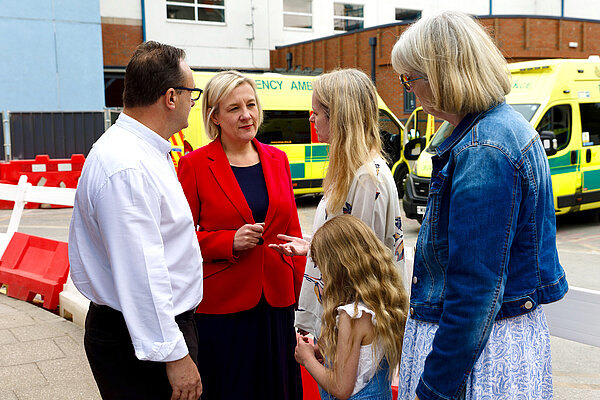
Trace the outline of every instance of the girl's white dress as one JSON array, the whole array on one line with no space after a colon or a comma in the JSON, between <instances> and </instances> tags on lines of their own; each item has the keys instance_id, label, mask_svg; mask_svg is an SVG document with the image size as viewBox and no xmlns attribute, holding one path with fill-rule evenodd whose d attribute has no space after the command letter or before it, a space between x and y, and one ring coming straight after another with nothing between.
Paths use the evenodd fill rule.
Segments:
<instances>
[{"instance_id":1,"label":"girl's white dress","mask_svg":"<svg viewBox=\"0 0 600 400\"><path fill-rule=\"evenodd\" d=\"M367 384L374 376L378 368L383 357L383 350L380 344L377 344L373 350L374 343L372 343L367 345L361 346L360 351L356 382L352 394L354 395L364 388ZM375 312L366 307L362 302L358 302L356 310L354 303L344 305L338 307L338 315L336 319L336 325L339 320L339 314L343 311L353 319L358 319L362 317L364 313L370 314L372 323L375 327L376 321Z\"/></svg>"}]
</instances>

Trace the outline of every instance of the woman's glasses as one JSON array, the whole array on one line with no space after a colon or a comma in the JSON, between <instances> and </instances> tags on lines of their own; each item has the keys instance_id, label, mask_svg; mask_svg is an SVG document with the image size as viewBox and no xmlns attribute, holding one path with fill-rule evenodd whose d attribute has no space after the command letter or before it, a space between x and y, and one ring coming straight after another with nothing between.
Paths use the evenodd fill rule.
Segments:
<instances>
[{"instance_id":1,"label":"woman's glasses","mask_svg":"<svg viewBox=\"0 0 600 400\"><path fill-rule=\"evenodd\" d=\"M405 74L401 74L399 78L402 84L407 91L409 91L411 90L411 86L410 82L416 81L422 79L426 79L422 77L412 79L408 79L408 78Z\"/></svg>"}]
</instances>

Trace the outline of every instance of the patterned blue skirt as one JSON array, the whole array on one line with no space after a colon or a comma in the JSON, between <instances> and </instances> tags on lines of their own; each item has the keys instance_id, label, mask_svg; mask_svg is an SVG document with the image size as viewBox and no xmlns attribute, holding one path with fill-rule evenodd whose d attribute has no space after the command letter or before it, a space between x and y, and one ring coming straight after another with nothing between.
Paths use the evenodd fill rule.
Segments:
<instances>
[{"instance_id":1,"label":"patterned blue skirt","mask_svg":"<svg viewBox=\"0 0 600 400\"><path fill-rule=\"evenodd\" d=\"M540 305L534 311L517 317L496 321L493 326L490 337L481 355L475 364L471 375L467 380L465 400L553 399L550 337L544 311ZM400 371L398 400L414 400L416 388L423 370L425 359L431 351L434 336L438 328L437 324L418 321L408 318L406 325Z\"/></svg>"}]
</instances>

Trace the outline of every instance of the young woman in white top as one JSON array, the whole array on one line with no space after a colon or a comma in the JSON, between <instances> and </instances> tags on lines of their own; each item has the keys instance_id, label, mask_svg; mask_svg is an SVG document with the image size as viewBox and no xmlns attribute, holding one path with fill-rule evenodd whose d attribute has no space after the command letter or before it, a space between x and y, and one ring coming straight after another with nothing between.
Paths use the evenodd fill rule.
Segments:
<instances>
[{"instance_id":1,"label":"young woman in white top","mask_svg":"<svg viewBox=\"0 0 600 400\"><path fill-rule=\"evenodd\" d=\"M322 272L324 285L323 298L323 328L317 346L313 346L307 338L299 337L295 353L296 360L307 369L322 389L321 399L350 399L391 400L391 379L394 366L398 365L402 351L402 338L408 310L408 296L389 251L364 222L350 215L341 215L327 221L316 231L311 244L311 256ZM318 360L322 353L324 357L324 365Z\"/></svg>"},{"instance_id":2,"label":"young woman in white top","mask_svg":"<svg viewBox=\"0 0 600 400\"><path fill-rule=\"evenodd\" d=\"M362 72L355 69L343 69L321 75L313 82L312 113L310 120L314 125L319 141L329 144L329 164L323 184L324 195L316 210L313 228L313 233L327 220L342 213L356 216L368 225L389 250L399 270L403 273L404 265L404 250L398 194L392 174L383 157L380 137L377 92L371 80ZM301 332L308 332L318 338L320 331L322 308L320 299L323 286L320 270L309 257L305 270L295 323ZM269 245L287 255L307 255L310 242L301 238L277 235L285 243Z\"/></svg>"}]
</instances>

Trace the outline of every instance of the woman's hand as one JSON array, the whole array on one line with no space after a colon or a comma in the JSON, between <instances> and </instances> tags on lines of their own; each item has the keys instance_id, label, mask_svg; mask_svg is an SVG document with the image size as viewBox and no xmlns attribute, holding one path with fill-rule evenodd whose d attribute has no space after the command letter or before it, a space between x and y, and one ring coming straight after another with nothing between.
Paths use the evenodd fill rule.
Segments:
<instances>
[{"instance_id":1,"label":"woman's hand","mask_svg":"<svg viewBox=\"0 0 600 400\"><path fill-rule=\"evenodd\" d=\"M303 366L306 366L306 363L311 360L316 358L315 356L315 352L313 344L309 342L310 338L303 336L297 336L297 345L295 349L295 358L298 363Z\"/></svg>"},{"instance_id":2,"label":"woman's hand","mask_svg":"<svg viewBox=\"0 0 600 400\"><path fill-rule=\"evenodd\" d=\"M308 252L310 248L310 242L307 241L301 238L289 236L282 234L277 235L278 240L287 241L287 243L279 244L269 244L269 247L274 249L284 255L291 256L307 256Z\"/></svg>"},{"instance_id":3,"label":"woman's hand","mask_svg":"<svg viewBox=\"0 0 600 400\"><path fill-rule=\"evenodd\" d=\"M264 229L264 223L258 223L256 224L246 224L244 225L236 231L233 242L233 251L241 251L253 248L262 241L262 236Z\"/></svg>"}]
</instances>

